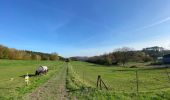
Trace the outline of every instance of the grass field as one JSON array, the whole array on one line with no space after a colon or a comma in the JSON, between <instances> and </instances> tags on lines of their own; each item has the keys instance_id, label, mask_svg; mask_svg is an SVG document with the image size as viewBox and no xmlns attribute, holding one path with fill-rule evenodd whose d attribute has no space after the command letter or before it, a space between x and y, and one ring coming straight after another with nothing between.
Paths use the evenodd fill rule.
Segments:
<instances>
[{"instance_id":1,"label":"grass field","mask_svg":"<svg viewBox=\"0 0 170 100\"><path fill-rule=\"evenodd\" d=\"M22 98L26 93L30 92L40 85L46 82L55 72L59 71L62 66L63 62L47 61L31 61L13 60L0 60L0 100L16 99L17 100ZM49 71L47 75L32 77L30 79L30 84L27 86L26 87L25 80L22 76L26 75L28 73L33 75L34 74L37 67L41 65L45 65L49 67Z\"/></svg>"},{"instance_id":2,"label":"grass field","mask_svg":"<svg viewBox=\"0 0 170 100\"><path fill-rule=\"evenodd\" d=\"M75 61L70 62L67 64L61 61L33 61L11 60L0 60L0 100L18 100L22 99L31 100L54 100L66 99L75 100L75 99L82 100L170 100L170 82L169 75L170 69L166 69L154 68L156 66L146 66L143 64L138 64L140 68L131 68L125 67L127 68L116 66L110 66L98 65L90 63ZM30 83L27 87L23 76L27 74L34 75L36 68L40 65L45 65L49 67L49 71L46 75L36 76L30 77ZM110 90L106 90L102 85L102 89L96 88L97 75L101 75L102 79ZM138 93L137 90L137 85L136 70L138 73ZM129 63L130 66L137 63Z\"/></svg>"},{"instance_id":3,"label":"grass field","mask_svg":"<svg viewBox=\"0 0 170 100\"><path fill-rule=\"evenodd\" d=\"M156 69L150 66L140 66L140 68L126 68L115 66L105 66L88 63L82 62L71 62L68 66L68 73L70 77L68 79L68 87L73 91L69 93L71 98L72 98L76 97L80 99L87 99L91 100L92 99L97 100L95 99L101 100L106 99L123 99L121 100L127 99L131 100L132 99L140 99L147 100L145 99L152 100L163 100L161 99L169 100L170 98L170 81L167 74L167 71L170 72L170 69ZM103 88L102 90L95 90L96 86L97 76L100 75L105 83L109 88L108 92L107 90ZM138 80L139 93L137 93L137 85L136 80L137 82L136 75L136 70L138 70ZM86 87L92 87L86 91L84 91Z\"/></svg>"}]
</instances>

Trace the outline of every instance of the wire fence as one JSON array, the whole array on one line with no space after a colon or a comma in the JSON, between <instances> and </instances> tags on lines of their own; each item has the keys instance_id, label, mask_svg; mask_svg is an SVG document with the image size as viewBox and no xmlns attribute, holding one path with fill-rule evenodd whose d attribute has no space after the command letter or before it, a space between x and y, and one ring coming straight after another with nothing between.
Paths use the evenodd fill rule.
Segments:
<instances>
[{"instance_id":1,"label":"wire fence","mask_svg":"<svg viewBox=\"0 0 170 100\"><path fill-rule=\"evenodd\" d=\"M136 93L143 92L151 92L163 90L170 88L170 68L150 68L131 70L115 70L111 72L99 71L97 70L92 73L84 70L83 71L83 67L81 72L78 72L78 70L76 70L76 74L77 72L83 80L83 82L85 81L91 84L98 89L107 90L107 86L109 91L120 92ZM99 77L97 76L100 76L101 80L102 80L101 83L99 81ZM102 84L102 82L103 80L104 84Z\"/></svg>"}]
</instances>

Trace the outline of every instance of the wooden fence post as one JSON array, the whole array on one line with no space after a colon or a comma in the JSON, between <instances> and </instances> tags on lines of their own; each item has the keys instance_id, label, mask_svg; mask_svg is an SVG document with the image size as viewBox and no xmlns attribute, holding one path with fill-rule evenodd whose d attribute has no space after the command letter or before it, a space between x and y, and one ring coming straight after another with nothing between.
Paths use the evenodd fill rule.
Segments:
<instances>
[{"instance_id":1,"label":"wooden fence post","mask_svg":"<svg viewBox=\"0 0 170 100\"><path fill-rule=\"evenodd\" d=\"M170 76L169 75L168 68L169 67L165 68L165 71L170 82Z\"/></svg>"},{"instance_id":2,"label":"wooden fence post","mask_svg":"<svg viewBox=\"0 0 170 100\"><path fill-rule=\"evenodd\" d=\"M136 83L137 95L139 91L139 86L138 75L138 71L136 69Z\"/></svg>"},{"instance_id":3,"label":"wooden fence post","mask_svg":"<svg viewBox=\"0 0 170 100\"><path fill-rule=\"evenodd\" d=\"M83 83L84 85L84 81L85 75L84 77L85 73L83 69Z\"/></svg>"},{"instance_id":4,"label":"wooden fence post","mask_svg":"<svg viewBox=\"0 0 170 100\"><path fill-rule=\"evenodd\" d=\"M99 75L98 74L97 83L97 89L98 87L99 84L98 84L101 76Z\"/></svg>"},{"instance_id":5,"label":"wooden fence post","mask_svg":"<svg viewBox=\"0 0 170 100\"><path fill-rule=\"evenodd\" d=\"M104 82L103 81L100 75L98 75L97 82L97 89L99 86L101 90L102 88L102 83L107 90L108 90L108 88Z\"/></svg>"},{"instance_id":6,"label":"wooden fence post","mask_svg":"<svg viewBox=\"0 0 170 100\"><path fill-rule=\"evenodd\" d=\"M101 76L99 82L100 86L100 90L102 90L101 78Z\"/></svg>"}]
</instances>

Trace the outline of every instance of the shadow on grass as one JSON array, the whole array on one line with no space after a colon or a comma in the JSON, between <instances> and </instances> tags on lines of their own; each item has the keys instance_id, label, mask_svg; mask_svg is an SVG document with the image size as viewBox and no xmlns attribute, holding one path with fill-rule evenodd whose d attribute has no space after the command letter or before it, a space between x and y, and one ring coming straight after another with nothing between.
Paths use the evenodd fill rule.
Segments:
<instances>
[{"instance_id":1,"label":"shadow on grass","mask_svg":"<svg viewBox=\"0 0 170 100\"><path fill-rule=\"evenodd\" d=\"M81 87L78 89L68 89L67 92L85 92L93 90L97 90L90 87Z\"/></svg>"},{"instance_id":2,"label":"shadow on grass","mask_svg":"<svg viewBox=\"0 0 170 100\"><path fill-rule=\"evenodd\" d=\"M37 75L33 74L28 74L29 78L30 77L35 77ZM18 76L24 78L28 75L27 74L25 75Z\"/></svg>"}]
</instances>

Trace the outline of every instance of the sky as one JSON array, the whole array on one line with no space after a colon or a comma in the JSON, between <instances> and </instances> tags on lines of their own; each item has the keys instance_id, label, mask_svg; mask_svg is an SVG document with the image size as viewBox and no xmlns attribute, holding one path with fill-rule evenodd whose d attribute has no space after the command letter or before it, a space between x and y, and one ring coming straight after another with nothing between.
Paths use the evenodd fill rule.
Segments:
<instances>
[{"instance_id":1,"label":"sky","mask_svg":"<svg viewBox=\"0 0 170 100\"><path fill-rule=\"evenodd\" d=\"M170 0L0 0L0 44L13 48L24 50L30 50L43 52L48 53L56 52L60 55L65 57L76 56L92 56L110 52L117 48L126 47L130 47L139 50L146 47L155 46L160 46L170 50Z\"/></svg>"}]
</instances>

